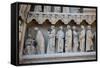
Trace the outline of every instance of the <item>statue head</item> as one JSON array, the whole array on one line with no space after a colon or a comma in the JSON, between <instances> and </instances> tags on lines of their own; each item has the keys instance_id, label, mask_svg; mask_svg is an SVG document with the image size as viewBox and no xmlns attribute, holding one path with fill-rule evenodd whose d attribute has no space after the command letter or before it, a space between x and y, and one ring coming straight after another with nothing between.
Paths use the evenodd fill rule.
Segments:
<instances>
[{"instance_id":1,"label":"statue head","mask_svg":"<svg viewBox=\"0 0 100 68\"><path fill-rule=\"evenodd\" d=\"M76 28L74 25L73 27L72 27L74 31Z\"/></svg>"},{"instance_id":2,"label":"statue head","mask_svg":"<svg viewBox=\"0 0 100 68\"><path fill-rule=\"evenodd\" d=\"M38 27L36 27L33 29L37 31L38 29Z\"/></svg>"},{"instance_id":3,"label":"statue head","mask_svg":"<svg viewBox=\"0 0 100 68\"><path fill-rule=\"evenodd\" d=\"M62 26L59 27L62 31L63 27Z\"/></svg>"},{"instance_id":4,"label":"statue head","mask_svg":"<svg viewBox=\"0 0 100 68\"><path fill-rule=\"evenodd\" d=\"M82 29L86 29L85 28L82 24L81 27Z\"/></svg>"},{"instance_id":5,"label":"statue head","mask_svg":"<svg viewBox=\"0 0 100 68\"><path fill-rule=\"evenodd\" d=\"M87 25L87 29L91 29L91 28L90 24L88 27Z\"/></svg>"},{"instance_id":6,"label":"statue head","mask_svg":"<svg viewBox=\"0 0 100 68\"><path fill-rule=\"evenodd\" d=\"M70 29L71 28L70 25L67 25L67 29Z\"/></svg>"}]
</instances>

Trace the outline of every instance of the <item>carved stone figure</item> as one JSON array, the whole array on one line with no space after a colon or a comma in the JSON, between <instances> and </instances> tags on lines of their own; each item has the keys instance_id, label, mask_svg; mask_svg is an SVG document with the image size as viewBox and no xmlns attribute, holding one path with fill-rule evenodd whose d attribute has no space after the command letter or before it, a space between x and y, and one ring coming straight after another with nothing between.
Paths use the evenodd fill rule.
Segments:
<instances>
[{"instance_id":1,"label":"carved stone figure","mask_svg":"<svg viewBox=\"0 0 100 68\"><path fill-rule=\"evenodd\" d=\"M89 26L87 27L86 38L86 51L90 51L93 50L93 39L92 41L93 37L93 34L91 30L91 26Z\"/></svg>"},{"instance_id":2,"label":"carved stone figure","mask_svg":"<svg viewBox=\"0 0 100 68\"><path fill-rule=\"evenodd\" d=\"M56 31L54 26L51 26L51 31L53 43L53 46L55 46L55 39Z\"/></svg>"},{"instance_id":3,"label":"carved stone figure","mask_svg":"<svg viewBox=\"0 0 100 68\"><path fill-rule=\"evenodd\" d=\"M77 27L73 26L73 51L76 52L78 51L78 45L79 47L78 42L78 33L76 32L76 28Z\"/></svg>"},{"instance_id":4,"label":"carved stone figure","mask_svg":"<svg viewBox=\"0 0 100 68\"><path fill-rule=\"evenodd\" d=\"M64 35L63 28L64 27L60 26L60 30L58 30L56 38L57 38L57 51L58 53L62 53L63 52L64 40Z\"/></svg>"},{"instance_id":5,"label":"carved stone figure","mask_svg":"<svg viewBox=\"0 0 100 68\"><path fill-rule=\"evenodd\" d=\"M29 33L28 38L25 43L25 54L30 55L37 53L36 52L36 48L34 46L36 45L33 44L35 40L33 40L31 35Z\"/></svg>"},{"instance_id":6,"label":"carved stone figure","mask_svg":"<svg viewBox=\"0 0 100 68\"><path fill-rule=\"evenodd\" d=\"M36 37L37 47L36 45L37 50L37 53L40 54L44 54L45 52L45 42L44 37L42 33L39 29L40 28L35 27L36 32L37 31Z\"/></svg>"},{"instance_id":7,"label":"carved stone figure","mask_svg":"<svg viewBox=\"0 0 100 68\"><path fill-rule=\"evenodd\" d=\"M65 34L65 52L71 52L72 50L72 31L70 26L68 24L67 29L67 30Z\"/></svg>"},{"instance_id":8,"label":"carved stone figure","mask_svg":"<svg viewBox=\"0 0 100 68\"><path fill-rule=\"evenodd\" d=\"M55 32L56 34L54 26L51 26L51 28L48 32L48 44L47 49L47 53L54 53L55 51Z\"/></svg>"},{"instance_id":9,"label":"carved stone figure","mask_svg":"<svg viewBox=\"0 0 100 68\"><path fill-rule=\"evenodd\" d=\"M80 48L80 51L83 52L85 51L85 29L83 25L82 24L81 29L82 29L79 35Z\"/></svg>"}]
</instances>

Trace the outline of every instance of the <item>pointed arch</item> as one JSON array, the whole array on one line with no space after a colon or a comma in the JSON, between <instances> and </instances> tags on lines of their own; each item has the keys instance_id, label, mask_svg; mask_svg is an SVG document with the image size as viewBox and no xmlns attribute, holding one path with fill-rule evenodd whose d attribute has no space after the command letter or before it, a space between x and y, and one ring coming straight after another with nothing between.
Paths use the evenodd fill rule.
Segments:
<instances>
[{"instance_id":1,"label":"pointed arch","mask_svg":"<svg viewBox=\"0 0 100 68\"><path fill-rule=\"evenodd\" d=\"M52 24L49 19L47 19L41 24L45 24L43 25L47 24L51 25Z\"/></svg>"},{"instance_id":2,"label":"pointed arch","mask_svg":"<svg viewBox=\"0 0 100 68\"><path fill-rule=\"evenodd\" d=\"M37 26L40 24L34 19L31 19L33 20L29 23L27 23L27 28Z\"/></svg>"},{"instance_id":3,"label":"pointed arch","mask_svg":"<svg viewBox=\"0 0 100 68\"><path fill-rule=\"evenodd\" d=\"M55 26L64 26L64 22L60 19L55 23Z\"/></svg>"},{"instance_id":4,"label":"pointed arch","mask_svg":"<svg viewBox=\"0 0 100 68\"><path fill-rule=\"evenodd\" d=\"M85 20L81 20L83 21L79 24L85 26L89 25L87 21Z\"/></svg>"},{"instance_id":5,"label":"pointed arch","mask_svg":"<svg viewBox=\"0 0 100 68\"><path fill-rule=\"evenodd\" d=\"M68 24L68 25L73 26L77 26L77 25L73 19L71 19Z\"/></svg>"},{"instance_id":6,"label":"pointed arch","mask_svg":"<svg viewBox=\"0 0 100 68\"><path fill-rule=\"evenodd\" d=\"M48 27L49 29L52 24L49 20L50 19L46 19L41 25L44 27L48 29Z\"/></svg>"}]
</instances>

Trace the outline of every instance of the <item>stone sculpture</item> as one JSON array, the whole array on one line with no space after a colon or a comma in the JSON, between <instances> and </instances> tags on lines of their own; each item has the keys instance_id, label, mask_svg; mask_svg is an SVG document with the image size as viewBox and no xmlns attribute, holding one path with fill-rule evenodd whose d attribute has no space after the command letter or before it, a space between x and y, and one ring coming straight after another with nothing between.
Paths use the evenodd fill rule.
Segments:
<instances>
[{"instance_id":1,"label":"stone sculpture","mask_svg":"<svg viewBox=\"0 0 100 68\"><path fill-rule=\"evenodd\" d=\"M73 26L73 52L77 52L78 50L78 45L79 47L78 40L78 34L76 30L76 28L77 27Z\"/></svg>"},{"instance_id":2,"label":"stone sculpture","mask_svg":"<svg viewBox=\"0 0 100 68\"><path fill-rule=\"evenodd\" d=\"M64 40L64 36L63 27L62 26L58 27L61 29L59 30L58 31L56 36L57 40L57 51L58 53L62 53L63 52Z\"/></svg>"},{"instance_id":3,"label":"stone sculpture","mask_svg":"<svg viewBox=\"0 0 100 68\"><path fill-rule=\"evenodd\" d=\"M56 34L54 26L51 26L51 28L48 32L48 44L47 49L47 53L54 53L55 51L55 32Z\"/></svg>"},{"instance_id":4,"label":"stone sculpture","mask_svg":"<svg viewBox=\"0 0 100 68\"><path fill-rule=\"evenodd\" d=\"M72 31L70 26L68 24L67 29L67 30L65 34L65 52L71 52L72 50Z\"/></svg>"},{"instance_id":5,"label":"stone sculpture","mask_svg":"<svg viewBox=\"0 0 100 68\"><path fill-rule=\"evenodd\" d=\"M82 29L79 35L80 48L80 51L83 52L85 51L85 28L82 24L81 26L81 30Z\"/></svg>"},{"instance_id":6,"label":"stone sculpture","mask_svg":"<svg viewBox=\"0 0 100 68\"><path fill-rule=\"evenodd\" d=\"M36 36L37 48L36 46L37 50L37 53L40 54L44 54L45 52L45 42L43 34L39 29L38 27L35 27L35 31L37 32Z\"/></svg>"},{"instance_id":7,"label":"stone sculpture","mask_svg":"<svg viewBox=\"0 0 100 68\"><path fill-rule=\"evenodd\" d=\"M93 37L93 34L91 30L91 26L89 26L87 27L86 38L86 51L90 51L93 50L93 39L92 41Z\"/></svg>"}]
</instances>

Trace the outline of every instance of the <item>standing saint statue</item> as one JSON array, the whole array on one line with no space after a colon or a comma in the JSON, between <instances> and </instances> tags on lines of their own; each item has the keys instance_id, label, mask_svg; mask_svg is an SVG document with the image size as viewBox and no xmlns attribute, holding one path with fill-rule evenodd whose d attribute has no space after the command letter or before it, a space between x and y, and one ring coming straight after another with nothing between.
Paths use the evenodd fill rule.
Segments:
<instances>
[{"instance_id":1,"label":"standing saint statue","mask_svg":"<svg viewBox=\"0 0 100 68\"><path fill-rule=\"evenodd\" d=\"M76 52L78 51L78 45L79 47L78 42L78 34L76 30L76 28L77 27L73 26L73 51Z\"/></svg>"},{"instance_id":2,"label":"standing saint statue","mask_svg":"<svg viewBox=\"0 0 100 68\"><path fill-rule=\"evenodd\" d=\"M80 48L80 51L83 52L85 51L85 28L82 24L81 26L81 30L82 29L79 35Z\"/></svg>"},{"instance_id":3,"label":"standing saint statue","mask_svg":"<svg viewBox=\"0 0 100 68\"><path fill-rule=\"evenodd\" d=\"M65 34L65 52L71 52L72 50L72 31L70 25L68 25L67 28L67 30Z\"/></svg>"},{"instance_id":4,"label":"standing saint statue","mask_svg":"<svg viewBox=\"0 0 100 68\"><path fill-rule=\"evenodd\" d=\"M30 55L37 53L36 52L36 50L34 42L36 40L33 40L31 34L28 34L28 37L25 43L25 52L24 50L25 54Z\"/></svg>"},{"instance_id":5,"label":"standing saint statue","mask_svg":"<svg viewBox=\"0 0 100 68\"><path fill-rule=\"evenodd\" d=\"M64 40L64 36L63 27L62 26L58 27L61 29L59 30L58 31L56 36L57 40L57 51L58 53L62 53L63 52Z\"/></svg>"},{"instance_id":6,"label":"standing saint statue","mask_svg":"<svg viewBox=\"0 0 100 68\"><path fill-rule=\"evenodd\" d=\"M93 39L92 41L93 37L93 34L91 30L91 26L89 26L87 27L86 38L86 51L90 51L93 50Z\"/></svg>"},{"instance_id":7,"label":"standing saint statue","mask_svg":"<svg viewBox=\"0 0 100 68\"><path fill-rule=\"evenodd\" d=\"M51 26L51 28L48 32L48 44L47 49L47 53L55 53L55 30L54 26Z\"/></svg>"},{"instance_id":8,"label":"standing saint statue","mask_svg":"<svg viewBox=\"0 0 100 68\"><path fill-rule=\"evenodd\" d=\"M45 52L45 42L44 37L42 33L39 29L40 28L35 27L35 31L37 31L36 38L35 37L37 44L36 49L37 47L37 53L40 54L44 54Z\"/></svg>"}]
</instances>

